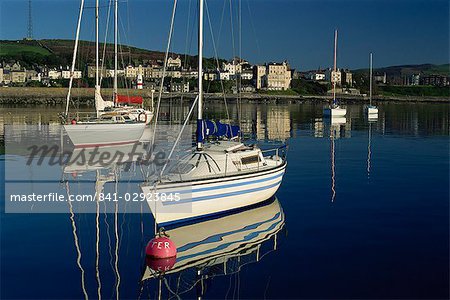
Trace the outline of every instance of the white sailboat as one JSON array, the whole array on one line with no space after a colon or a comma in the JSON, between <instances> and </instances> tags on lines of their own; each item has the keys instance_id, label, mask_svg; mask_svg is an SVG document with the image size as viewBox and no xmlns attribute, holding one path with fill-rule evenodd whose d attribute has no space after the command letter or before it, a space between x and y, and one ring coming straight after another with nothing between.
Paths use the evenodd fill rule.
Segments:
<instances>
[{"instance_id":1,"label":"white sailboat","mask_svg":"<svg viewBox=\"0 0 450 300\"><path fill-rule=\"evenodd\" d=\"M131 119L128 114L120 114L101 116L101 111L110 104L101 97L99 81L99 17L99 0L96 0L96 77L95 100L97 118L90 118L83 120L78 117L71 120L68 116L69 104L71 97L71 92L73 81L73 75L77 56L81 23L84 7L84 0L81 0L73 57L69 87L66 102L66 107L64 115L64 128L75 147L92 147L114 145L119 145L133 143L139 140L144 132L145 122L140 122ZM115 36L114 40L115 46L115 61L114 84L114 98L117 94L117 70L118 62L117 58L118 30L118 0L115 0Z\"/></svg>"},{"instance_id":2,"label":"white sailboat","mask_svg":"<svg viewBox=\"0 0 450 300\"><path fill-rule=\"evenodd\" d=\"M337 44L338 32L339 31L335 30L334 41L334 64L333 71L331 74L331 78L333 86L333 100L332 104L327 107L325 107L323 111L323 115L327 117L340 117L345 116L347 112L346 108L339 106L336 97L336 84L337 79L335 78L334 77L337 72Z\"/></svg>"},{"instance_id":3,"label":"white sailboat","mask_svg":"<svg viewBox=\"0 0 450 300\"><path fill-rule=\"evenodd\" d=\"M178 170L169 175L161 176L160 180L146 183L141 186L144 193L147 197L148 203L157 223L161 225L220 213L256 204L272 197L278 189L282 181L286 166L286 159L282 156L285 146L275 149L263 151L257 146L248 146L236 140L237 132L230 126L226 126L227 136L230 140L211 143L206 143L206 138L216 127L202 117L203 103L203 88L202 84L203 72L202 60L203 56L203 0L199 0L199 43L198 47L199 57L198 68L199 72L198 89L199 93L197 98L198 104L197 130L196 147L186 160L179 163ZM156 195L167 194L173 198L180 198L176 201L153 201Z\"/></svg>"},{"instance_id":4,"label":"white sailboat","mask_svg":"<svg viewBox=\"0 0 450 300\"><path fill-rule=\"evenodd\" d=\"M374 105L372 105L372 95L373 75L373 68L372 57L372 53L370 53L370 58L369 83L370 84L369 91L369 104L370 105L366 106L366 113L368 116L368 117L373 119L378 117L378 107Z\"/></svg>"}]
</instances>

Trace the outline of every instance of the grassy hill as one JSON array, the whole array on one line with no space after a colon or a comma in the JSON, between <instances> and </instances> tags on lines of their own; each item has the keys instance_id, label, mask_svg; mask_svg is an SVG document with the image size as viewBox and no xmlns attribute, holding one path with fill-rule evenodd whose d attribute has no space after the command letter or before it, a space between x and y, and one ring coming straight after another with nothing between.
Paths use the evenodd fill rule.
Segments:
<instances>
[{"instance_id":1,"label":"grassy hill","mask_svg":"<svg viewBox=\"0 0 450 300\"><path fill-rule=\"evenodd\" d=\"M374 72L381 73L385 73L388 77L409 75L416 74L432 74L450 76L450 64L435 65L433 64L421 64L419 65L406 65L392 66L380 68L374 68ZM352 71L356 74L367 73L370 71L367 69L358 69Z\"/></svg>"},{"instance_id":2,"label":"grassy hill","mask_svg":"<svg viewBox=\"0 0 450 300\"><path fill-rule=\"evenodd\" d=\"M0 61L20 61L23 66L28 67L35 65L46 65L50 67L56 67L70 65L72 60L74 40L47 39L48 40L34 40L30 41L24 40L14 41L0 40ZM144 64L153 61L162 61L166 53L159 51L153 51L125 45L119 45L119 63L125 63ZM93 64L95 57L95 42L89 41L80 41L79 46L78 61L77 68L81 69L87 64ZM105 64L107 68L113 67L114 45L109 43L106 45L105 58ZM198 61L198 56L193 56L181 54L171 53L172 56L180 55L184 64L184 57L187 61L187 66L195 66ZM217 64L213 58L206 58L204 64L206 68L215 69ZM100 42L100 52L103 53L104 44ZM219 59L221 64L225 59Z\"/></svg>"}]
</instances>

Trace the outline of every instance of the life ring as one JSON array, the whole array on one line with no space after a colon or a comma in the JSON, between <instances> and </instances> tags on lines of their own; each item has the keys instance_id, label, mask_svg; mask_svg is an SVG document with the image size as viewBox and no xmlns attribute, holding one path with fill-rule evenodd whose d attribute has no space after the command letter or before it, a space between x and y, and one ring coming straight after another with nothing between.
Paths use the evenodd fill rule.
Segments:
<instances>
[{"instance_id":1,"label":"life ring","mask_svg":"<svg viewBox=\"0 0 450 300\"><path fill-rule=\"evenodd\" d=\"M140 122L142 122L147 123L147 119L148 117L146 113L145 112L141 112L138 116L139 123ZM144 121L141 120L141 115L144 115L145 116Z\"/></svg>"}]
</instances>

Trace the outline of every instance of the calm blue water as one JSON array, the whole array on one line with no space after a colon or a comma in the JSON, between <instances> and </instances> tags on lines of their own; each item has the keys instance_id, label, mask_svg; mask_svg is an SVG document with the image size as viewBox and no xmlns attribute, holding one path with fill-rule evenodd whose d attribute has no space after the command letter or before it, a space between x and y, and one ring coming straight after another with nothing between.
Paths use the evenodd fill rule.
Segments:
<instances>
[{"instance_id":1,"label":"calm blue water","mask_svg":"<svg viewBox=\"0 0 450 300\"><path fill-rule=\"evenodd\" d=\"M162 283L162 298L176 298L167 288L183 291L181 298L196 298L200 293L206 298L279 298L324 299L375 298L384 299L401 298L444 299L449 297L449 105L427 104L385 104L380 106L380 114L377 122L369 122L362 113L362 106L349 106L349 117L341 124L329 124L321 119L321 105L301 104L279 105L274 104L254 105L243 105L243 114L247 122L248 134L256 138L284 139L290 136L287 172L277 197L285 217L285 226L277 231L274 224L260 243L259 258L255 259L258 243L247 253L243 245L227 258L228 275L220 269L226 253L219 254L207 268L201 261L195 267L167 276ZM95 214L75 214L72 221L69 212L62 214L5 214L2 204L1 226L1 298L84 299L83 286L89 298L97 298ZM153 234L153 220L148 214L119 214L115 232L113 214L100 214L100 248L99 269L102 298L116 298L118 289L120 299L158 298L158 279L141 282L145 265L143 249ZM51 109L2 108L3 123L36 123L36 114L47 123L56 120ZM263 215L251 211L213 223L208 229L217 235L232 227L223 220L233 220L231 224L250 222L247 215ZM223 116L224 112L210 104L206 114ZM203 290L195 274L198 269L208 276L202 280ZM76 224L76 236L80 252L77 253L72 224ZM250 240L256 235L253 231L241 237ZM186 231L194 236L199 230ZM115 260L116 247L118 252L117 266ZM238 244L240 237L230 242Z\"/></svg>"}]
</instances>

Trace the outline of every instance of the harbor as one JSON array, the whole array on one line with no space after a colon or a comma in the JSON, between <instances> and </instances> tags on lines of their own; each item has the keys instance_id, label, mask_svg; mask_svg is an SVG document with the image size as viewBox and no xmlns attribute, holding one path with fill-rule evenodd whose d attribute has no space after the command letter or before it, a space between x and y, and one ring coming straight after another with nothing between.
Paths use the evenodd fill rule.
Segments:
<instances>
[{"instance_id":1,"label":"harbor","mask_svg":"<svg viewBox=\"0 0 450 300\"><path fill-rule=\"evenodd\" d=\"M0 199L0 299L419 299L449 299L449 181L450 67L448 59L448 34L437 21L447 17L448 3L417 1L404 5L392 2L388 10L377 2L357 2L289 1L187 1L82 0L62 2L30 0L0 3L5 24L27 24L26 37L13 25L0 32L0 160L3 187ZM402 30L420 12L414 32Z\"/></svg>"},{"instance_id":2,"label":"harbor","mask_svg":"<svg viewBox=\"0 0 450 300\"><path fill-rule=\"evenodd\" d=\"M255 246L248 244L249 250L235 255L214 253L215 267L202 270L210 279L205 282L203 295L207 298L224 298L233 294L242 298L284 298L294 295L298 298L368 297L374 295L380 298L400 294L410 298L425 290L429 296L445 294L448 256L447 238L448 204L448 104L380 103L378 121L372 122L365 117L362 105L348 105L348 116L340 124L329 124L322 116L322 104L248 104L242 106L243 119L247 120L243 127L244 135L264 140L289 140L287 175L276 196L285 218L264 239L257 238ZM158 279L149 279L145 269L145 245L153 234L153 219L149 211L133 213L103 213L103 203L99 217L99 254L95 249L96 213L31 214L3 214L2 219L2 255L15 259L2 260L3 283L9 287L1 290L4 298L34 298L38 296L66 298L84 298L83 287L89 297L97 297L97 284L95 262L98 254L102 298L114 298L118 286L119 298L158 297ZM62 107L1 107L1 124L41 124L59 124L55 115ZM198 294L195 284L198 280L195 266L178 269L178 262L171 273L166 276L170 291L163 280L162 298L170 298L175 290L183 298L195 298ZM71 193L92 193L96 180L90 180L96 171L78 177L68 176ZM221 218L236 218L229 222L240 228L271 219L270 210L278 204L271 202L255 209L269 210L261 219L232 214ZM119 193L139 192L137 176L132 173L122 173L118 188ZM172 107L163 105L160 112L169 120L182 121L178 104ZM23 269L33 268L33 277L26 290L15 279ZM210 116L224 115L223 105L211 103L204 107ZM65 188L58 180L51 184L53 191L66 195ZM211 225L205 228L216 228L210 236L234 230ZM241 236L232 236L230 249L241 244ZM173 231L173 238L193 236L188 226L183 236ZM105 183L105 192L114 191L115 183ZM189 254L191 258L202 254L193 248ZM386 280L394 284L384 284L382 291L378 287ZM334 160L331 145L331 135L334 141ZM327 282L328 289L321 289L323 281ZM113 229L116 216L118 227ZM73 223L77 234L73 236Z\"/></svg>"}]
</instances>

